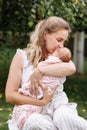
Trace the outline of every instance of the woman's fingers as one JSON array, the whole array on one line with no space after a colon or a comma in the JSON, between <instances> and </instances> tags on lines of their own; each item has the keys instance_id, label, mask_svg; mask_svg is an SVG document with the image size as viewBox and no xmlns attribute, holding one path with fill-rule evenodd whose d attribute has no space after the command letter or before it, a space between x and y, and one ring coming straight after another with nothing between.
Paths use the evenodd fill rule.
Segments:
<instances>
[{"instance_id":1,"label":"woman's fingers","mask_svg":"<svg viewBox=\"0 0 87 130\"><path fill-rule=\"evenodd\" d=\"M55 86L52 90L53 95L54 94L57 88L57 86Z\"/></svg>"},{"instance_id":2,"label":"woman's fingers","mask_svg":"<svg viewBox=\"0 0 87 130\"><path fill-rule=\"evenodd\" d=\"M39 69L35 69L31 76L29 80L30 80L30 93L34 95L38 95L39 82L41 78L42 75L41 74L38 70Z\"/></svg>"},{"instance_id":3,"label":"woman's fingers","mask_svg":"<svg viewBox=\"0 0 87 130\"><path fill-rule=\"evenodd\" d=\"M33 82L30 87L30 93L33 95L37 96L38 94L38 83L37 82Z\"/></svg>"}]
</instances>

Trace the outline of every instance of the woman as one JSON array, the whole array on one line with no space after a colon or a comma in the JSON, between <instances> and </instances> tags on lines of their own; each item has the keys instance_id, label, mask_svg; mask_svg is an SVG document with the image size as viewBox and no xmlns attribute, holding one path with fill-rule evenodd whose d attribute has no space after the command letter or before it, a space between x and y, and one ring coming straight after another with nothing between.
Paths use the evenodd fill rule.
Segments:
<instances>
[{"instance_id":1,"label":"woman","mask_svg":"<svg viewBox=\"0 0 87 130\"><path fill-rule=\"evenodd\" d=\"M27 117L27 118L24 124L21 129L22 130L74 130L86 130L87 128L87 121L84 119L78 116L75 106L77 104L73 103L68 103L68 99L66 95L63 91L63 85L61 85L59 90L53 89L53 91L49 92L45 91L47 90L43 90L44 92L44 97L40 100L18 93L18 89L25 83L29 80L31 81L31 85L30 86L31 90L31 94L37 95L38 93L39 80L41 79L43 75L53 76L57 76L61 77L64 76L68 76L74 74L76 69L72 61L66 63L54 64L41 67L40 66L39 71L37 67L38 62L45 60L48 56L52 54L55 50L64 46L64 42L67 40L70 30L69 24L64 20L61 18L54 16L52 16L40 22L36 27L35 31L31 36L30 42L25 50L17 50L17 52L13 59L11 64L8 78L6 86L6 92L5 90L6 96L6 101L17 105L23 106L28 105L43 106L43 111L41 112L33 113ZM17 122L14 123L12 119L10 122L9 120L9 129L12 130L15 128L15 130L19 130L20 128L18 127ZM49 109L52 105L51 113L50 114ZM58 99L59 100L54 100L54 99ZM53 107L56 106L55 108Z\"/></svg>"}]
</instances>

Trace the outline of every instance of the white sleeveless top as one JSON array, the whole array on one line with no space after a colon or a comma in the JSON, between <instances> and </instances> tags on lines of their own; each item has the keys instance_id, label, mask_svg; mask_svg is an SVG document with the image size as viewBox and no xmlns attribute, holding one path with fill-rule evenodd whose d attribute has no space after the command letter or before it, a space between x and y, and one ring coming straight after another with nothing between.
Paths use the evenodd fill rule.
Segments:
<instances>
[{"instance_id":1,"label":"white sleeveless top","mask_svg":"<svg viewBox=\"0 0 87 130\"><path fill-rule=\"evenodd\" d=\"M33 65L29 63L28 59L27 58L26 52L21 49L17 49L16 55L17 54L21 54L23 59L23 67L22 80L21 85L22 87L24 83L25 84L27 82L28 82L30 76L33 72Z\"/></svg>"},{"instance_id":2,"label":"white sleeveless top","mask_svg":"<svg viewBox=\"0 0 87 130\"><path fill-rule=\"evenodd\" d=\"M30 63L29 62L27 58L26 52L21 49L17 49L17 53L21 54L22 55L24 64L23 69L22 80L21 87L28 81L30 76L33 72L33 68L34 69L32 64ZM68 99L65 93L64 91L63 93L63 84L62 84L59 86L58 87L53 97L54 102L53 100L54 103L55 101L55 106L57 106L61 104L65 104L68 103Z\"/></svg>"},{"instance_id":3,"label":"white sleeveless top","mask_svg":"<svg viewBox=\"0 0 87 130\"><path fill-rule=\"evenodd\" d=\"M29 78L33 72L34 69L32 64L30 63L29 62L27 58L26 52L21 49L17 49L17 52L15 53L21 54L23 59L24 64L23 67L22 79L21 86L22 86L29 81ZM58 92L64 91L63 90L63 85L59 85L61 86L58 86Z\"/></svg>"},{"instance_id":4,"label":"white sleeveless top","mask_svg":"<svg viewBox=\"0 0 87 130\"><path fill-rule=\"evenodd\" d=\"M58 86L58 88L55 93L53 97L51 102L50 102L45 106L44 107L41 113L42 114L49 114L51 116L52 115L54 110L56 110L56 108L60 105L66 105L64 104L69 105L70 104L70 106L74 106L75 108L75 103L69 103L68 104L68 99L66 94L67 93L63 92L63 85L59 85L61 86ZM17 54L21 54L23 59L23 64L24 62L23 68L22 79L21 86L23 86L29 79L29 78L33 72L34 69L32 64L30 63L29 62L27 58L26 52L21 49L17 49L16 55ZM8 122L9 130L14 130L12 129L19 130L16 124L15 123L14 124L12 120L8 120Z\"/></svg>"}]
</instances>

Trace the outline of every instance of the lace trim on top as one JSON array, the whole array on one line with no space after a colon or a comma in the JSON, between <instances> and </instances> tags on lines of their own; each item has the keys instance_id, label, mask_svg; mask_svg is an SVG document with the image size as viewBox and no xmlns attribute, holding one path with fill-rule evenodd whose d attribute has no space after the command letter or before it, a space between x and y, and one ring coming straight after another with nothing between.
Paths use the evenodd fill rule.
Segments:
<instances>
[{"instance_id":1,"label":"lace trim on top","mask_svg":"<svg viewBox=\"0 0 87 130\"><path fill-rule=\"evenodd\" d=\"M26 52L21 49L17 49L17 52L15 53L21 54L23 58L24 67L26 67L29 63L29 61L27 59Z\"/></svg>"}]
</instances>

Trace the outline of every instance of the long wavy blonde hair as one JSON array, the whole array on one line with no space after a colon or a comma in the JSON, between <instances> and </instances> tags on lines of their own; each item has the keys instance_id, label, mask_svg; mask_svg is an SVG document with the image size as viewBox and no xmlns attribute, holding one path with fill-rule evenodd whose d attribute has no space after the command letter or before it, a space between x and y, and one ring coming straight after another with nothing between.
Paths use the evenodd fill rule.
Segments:
<instances>
[{"instance_id":1,"label":"long wavy blonde hair","mask_svg":"<svg viewBox=\"0 0 87 130\"><path fill-rule=\"evenodd\" d=\"M43 59L44 61L47 55L46 49L45 47L44 32L47 31L49 33L53 33L59 31L57 30L66 29L69 33L70 31L70 27L68 23L63 19L55 16L50 16L52 17L48 17L48 18L41 21L37 24L34 31L33 32L32 34L31 32L30 41L27 45L27 50L26 48L27 52L27 55L28 59L34 66L35 67L37 66L38 62L42 61Z\"/></svg>"}]
</instances>

